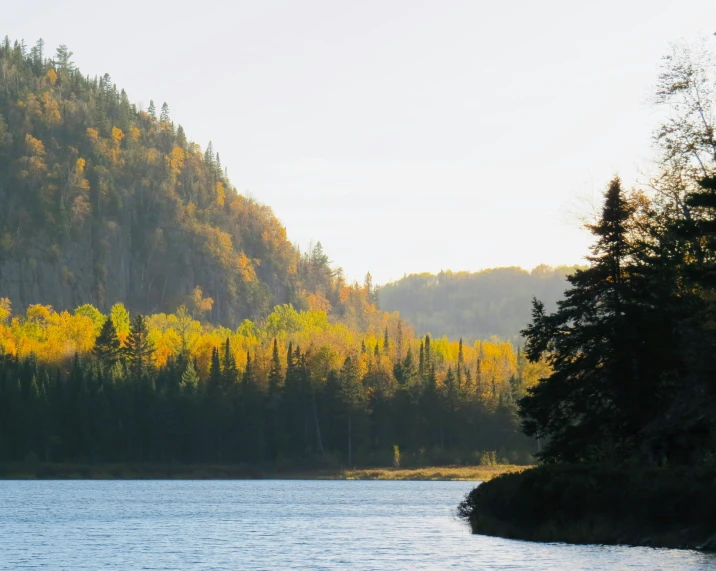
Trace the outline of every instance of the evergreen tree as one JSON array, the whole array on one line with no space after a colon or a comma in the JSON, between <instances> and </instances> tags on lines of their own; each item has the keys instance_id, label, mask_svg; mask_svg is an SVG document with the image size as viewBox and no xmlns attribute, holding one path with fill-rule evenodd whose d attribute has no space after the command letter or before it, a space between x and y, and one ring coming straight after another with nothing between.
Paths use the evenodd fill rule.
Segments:
<instances>
[{"instance_id":1,"label":"evergreen tree","mask_svg":"<svg viewBox=\"0 0 716 571\"><path fill-rule=\"evenodd\" d=\"M162 105L160 115L160 122L163 123L170 123L169 107L168 105L165 101Z\"/></svg>"},{"instance_id":2,"label":"evergreen tree","mask_svg":"<svg viewBox=\"0 0 716 571\"><path fill-rule=\"evenodd\" d=\"M222 375L220 358L218 349L215 346L212 350L207 387L208 393L217 395L222 393Z\"/></svg>"},{"instance_id":3,"label":"evergreen tree","mask_svg":"<svg viewBox=\"0 0 716 571\"><path fill-rule=\"evenodd\" d=\"M221 379L222 391L227 394L238 381L238 371L233 353L230 344L230 340L227 336L224 346L223 361L223 365L221 373Z\"/></svg>"},{"instance_id":4,"label":"evergreen tree","mask_svg":"<svg viewBox=\"0 0 716 571\"><path fill-rule=\"evenodd\" d=\"M277 340L274 337L273 344L271 366L269 373L269 395L273 397L279 394L283 379L280 360Z\"/></svg>"},{"instance_id":5,"label":"evergreen tree","mask_svg":"<svg viewBox=\"0 0 716 571\"><path fill-rule=\"evenodd\" d=\"M121 357L121 344L119 339L112 319L107 318L104 323L95 343L93 350L94 356L102 362L105 366L110 367Z\"/></svg>"},{"instance_id":6,"label":"evergreen tree","mask_svg":"<svg viewBox=\"0 0 716 571\"><path fill-rule=\"evenodd\" d=\"M124 353L129 364L132 375L137 378L151 368L151 357L154 352L154 348L148 337L148 330L143 315L138 313L135 317L131 327Z\"/></svg>"},{"instance_id":7,"label":"evergreen tree","mask_svg":"<svg viewBox=\"0 0 716 571\"><path fill-rule=\"evenodd\" d=\"M195 391L198 387L199 382L199 378L194 365L191 359L187 364L181 378L181 386L184 390L191 391Z\"/></svg>"},{"instance_id":8,"label":"evergreen tree","mask_svg":"<svg viewBox=\"0 0 716 571\"><path fill-rule=\"evenodd\" d=\"M636 207L624 196L618 177L608 186L600 221L589 228L596 237L588 269L578 271L567 279L571 285L555 314L547 314L542 303L534 300L532 323L522 332L527 341L525 349L528 359L535 362L545 353L553 371L552 375L528 391L528 396L520 400L520 412L526 434L549 438L540 455L544 460L604 460L623 459L634 453L642 429L655 415L657 388L651 355L655 347L643 350L641 329L645 313L638 273L634 271L635 250L631 234L631 222Z\"/></svg>"},{"instance_id":9,"label":"evergreen tree","mask_svg":"<svg viewBox=\"0 0 716 571\"><path fill-rule=\"evenodd\" d=\"M340 373L340 396L347 424L348 439L347 448L348 465L353 466L354 431L355 417L361 413L365 405L366 397L362 386L360 380L357 367L351 358L347 356Z\"/></svg>"}]
</instances>

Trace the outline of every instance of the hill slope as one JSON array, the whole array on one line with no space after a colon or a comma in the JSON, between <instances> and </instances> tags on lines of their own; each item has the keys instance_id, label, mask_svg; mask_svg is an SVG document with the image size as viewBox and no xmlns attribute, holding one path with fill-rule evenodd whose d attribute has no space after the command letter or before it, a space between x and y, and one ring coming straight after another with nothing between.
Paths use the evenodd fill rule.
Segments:
<instances>
[{"instance_id":1,"label":"hill slope","mask_svg":"<svg viewBox=\"0 0 716 571\"><path fill-rule=\"evenodd\" d=\"M529 272L517 267L496 268L473 273L467 272L442 272L436 275L426 273L410 275L380 288L379 297L382 309L389 311L399 311L402 317L414 326L418 334L446 335L450 338L486 339L494 335L502 339L515 340L519 337L519 332L530 320L530 303L533 296L543 301L548 309L552 310L568 285L564 278L575 270L575 266L562 266L554 268L542 265Z\"/></svg>"},{"instance_id":2,"label":"hill slope","mask_svg":"<svg viewBox=\"0 0 716 571\"><path fill-rule=\"evenodd\" d=\"M237 193L227 178L210 143L205 151L188 139L182 127L173 124L166 102L158 112L152 103L145 113L131 103L126 93L114 86L109 75L93 79L83 76L71 63L71 53L62 45L52 61L44 57L41 40L31 51L6 39L0 46L0 272L0 290L19 312L32 303L50 304L60 310L90 302L104 311L120 299L132 310L145 312L171 310L190 298L196 285L215 301L207 318L228 325L237 325L243 318L265 316L274 305L289 302L301 308L311 293L330 299L338 298L337 284L320 249L302 258L269 208Z\"/></svg>"}]
</instances>

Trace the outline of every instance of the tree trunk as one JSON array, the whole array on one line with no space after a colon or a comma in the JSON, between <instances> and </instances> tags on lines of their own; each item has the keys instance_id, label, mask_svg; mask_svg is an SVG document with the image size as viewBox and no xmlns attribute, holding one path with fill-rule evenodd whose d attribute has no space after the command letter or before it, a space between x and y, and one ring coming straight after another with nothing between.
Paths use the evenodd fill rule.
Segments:
<instances>
[{"instance_id":1,"label":"tree trunk","mask_svg":"<svg viewBox=\"0 0 716 571\"><path fill-rule=\"evenodd\" d=\"M352 440L351 421L351 417L349 414L348 419L348 464L350 468L352 465Z\"/></svg>"}]
</instances>

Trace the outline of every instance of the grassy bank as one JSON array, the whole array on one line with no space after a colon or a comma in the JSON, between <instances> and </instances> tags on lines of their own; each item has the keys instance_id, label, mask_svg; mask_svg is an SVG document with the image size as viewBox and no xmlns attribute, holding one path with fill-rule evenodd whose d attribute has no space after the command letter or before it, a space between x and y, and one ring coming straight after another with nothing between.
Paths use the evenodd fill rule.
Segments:
<instances>
[{"instance_id":1,"label":"grassy bank","mask_svg":"<svg viewBox=\"0 0 716 571\"><path fill-rule=\"evenodd\" d=\"M716 550L716 468L621 468L581 465L544 466L514 474L505 474L474 489L460 506L459 511L470 523L473 533L527 540L551 542L619 544L708 549Z\"/></svg>"},{"instance_id":2,"label":"grassy bank","mask_svg":"<svg viewBox=\"0 0 716 571\"><path fill-rule=\"evenodd\" d=\"M339 468L311 468L235 465L130 464L68 464L46 463L11 463L0 465L0 479L287 479L346 480L450 480L487 481L501 474L523 471L525 466L502 465L498 466L446 466L403 469L383 468L361 468L346 470Z\"/></svg>"}]
</instances>

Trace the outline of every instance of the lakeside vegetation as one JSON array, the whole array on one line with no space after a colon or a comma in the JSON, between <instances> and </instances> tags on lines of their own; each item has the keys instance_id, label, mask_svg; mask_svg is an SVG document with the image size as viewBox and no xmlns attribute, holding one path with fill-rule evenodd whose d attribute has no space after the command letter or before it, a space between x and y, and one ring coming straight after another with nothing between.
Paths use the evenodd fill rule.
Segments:
<instances>
[{"instance_id":1,"label":"lakeside vegetation","mask_svg":"<svg viewBox=\"0 0 716 571\"><path fill-rule=\"evenodd\" d=\"M397 466L481 463L484 450L493 450L487 463L531 463L534 442L518 432L516 401L537 378L545 364L531 364L509 343L477 342L470 346L454 341L415 338L397 316L384 315L383 330L356 331L330 320L323 311L298 312L289 306L278 307L262 324L246 321L235 331L194 320L184 305L174 314L131 317L122 304L115 304L109 316L86 304L74 312L55 312L49 306L32 305L24 315L12 316L6 299L0 309L0 461L34 460L76 463L261 463L279 461L298 463Z\"/></svg>"},{"instance_id":2,"label":"lakeside vegetation","mask_svg":"<svg viewBox=\"0 0 716 571\"><path fill-rule=\"evenodd\" d=\"M469 520L474 532L541 541L555 541L644 544L654 546L716 548L716 529L713 518L716 507L716 242L716 64L681 46L665 59L656 99L671 112L654 137L660 153L660 175L652 181L652 193L625 190L617 177L607 185L600 218L588 226L595 238L588 265L567 278L570 286L554 312L547 311L543 303L534 299L531 323L523 330L526 357L532 361L546 360L550 370L518 403L524 433L540 438L539 467L517 475L504 475L472 491L460 507L460 514Z\"/></svg>"},{"instance_id":3,"label":"lakeside vegetation","mask_svg":"<svg viewBox=\"0 0 716 571\"><path fill-rule=\"evenodd\" d=\"M714 491L716 467L710 466L660 468L656 467L623 467L598 464L552 464L516 473L507 473L477 487L458 508L460 514L468 519L473 533L533 541L581 543L622 544L716 550L716 530L713 523L713 515L716 511L716 495Z\"/></svg>"},{"instance_id":4,"label":"lakeside vegetation","mask_svg":"<svg viewBox=\"0 0 716 571\"><path fill-rule=\"evenodd\" d=\"M487 481L501 474L518 472L528 468L524 466L503 465L493 466L432 466L408 468L392 468L378 467L346 469L339 467L280 467L267 465L225 464L188 465L174 464L90 464L60 463L33 463L21 462L0 464L0 479L185 479L189 480L212 479L295 479L318 480L417 480L421 481L440 480Z\"/></svg>"}]
</instances>

